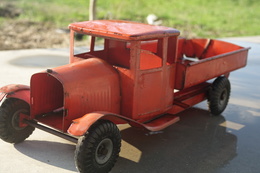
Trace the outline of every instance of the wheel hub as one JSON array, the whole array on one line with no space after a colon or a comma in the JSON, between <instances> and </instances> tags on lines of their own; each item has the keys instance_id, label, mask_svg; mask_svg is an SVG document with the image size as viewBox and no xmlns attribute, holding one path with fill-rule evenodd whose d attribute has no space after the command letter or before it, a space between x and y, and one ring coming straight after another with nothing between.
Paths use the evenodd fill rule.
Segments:
<instances>
[{"instance_id":1,"label":"wheel hub","mask_svg":"<svg viewBox=\"0 0 260 173\"><path fill-rule=\"evenodd\" d=\"M99 164L105 164L110 158L112 154L113 148L113 143L111 139L107 138L106 138L102 140L99 144L96 150L95 155L96 162Z\"/></svg>"},{"instance_id":2,"label":"wheel hub","mask_svg":"<svg viewBox=\"0 0 260 173\"><path fill-rule=\"evenodd\" d=\"M219 104L222 105L224 105L227 98L227 91L228 90L224 89L220 96Z\"/></svg>"},{"instance_id":3,"label":"wheel hub","mask_svg":"<svg viewBox=\"0 0 260 173\"><path fill-rule=\"evenodd\" d=\"M20 122L20 114L26 112L26 110L19 110L15 112L13 117L12 118L12 122L11 120L12 126L15 130L21 130L25 128L26 127L21 127L19 126Z\"/></svg>"}]
</instances>

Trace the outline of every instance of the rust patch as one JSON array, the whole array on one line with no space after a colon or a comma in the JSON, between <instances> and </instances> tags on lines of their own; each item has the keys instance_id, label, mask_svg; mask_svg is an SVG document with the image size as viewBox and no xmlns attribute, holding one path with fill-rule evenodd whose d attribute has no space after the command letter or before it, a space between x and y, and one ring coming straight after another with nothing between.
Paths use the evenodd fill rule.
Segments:
<instances>
[{"instance_id":1,"label":"rust patch","mask_svg":"<svg viewBox=\"0 0 260 173\"><path fill-rule=\"evenodd\" d=\"M15 84L11 84L0 88L0 93L4 93L8 94L14 92L12 91L16 91L26 89L30 89L30 87L25 85Z\"/></svg>"}]
</instances>

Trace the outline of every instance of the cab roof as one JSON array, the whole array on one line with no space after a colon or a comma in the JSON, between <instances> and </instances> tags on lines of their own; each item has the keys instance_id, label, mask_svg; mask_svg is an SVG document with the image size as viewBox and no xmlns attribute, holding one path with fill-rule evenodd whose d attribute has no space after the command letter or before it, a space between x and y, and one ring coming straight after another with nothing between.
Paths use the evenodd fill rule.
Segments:
<instances>
[{"instance_id":1,"label":"cab roof","mask_svg":"<svg viewBox=\"0 0 260 173\"><path fill-rule=\"evenodd\" d=\"M128 21L114 20L94 20L92 21L88 21L73 23L69 25L69 28L77 32L84 34L97 36L104 37L114 38L122 40L138 40L153 39L171 36L177 36L181 33L179 31L173 28L168 27L151 25L140 23Z\"/></svg>"}]
</instances>

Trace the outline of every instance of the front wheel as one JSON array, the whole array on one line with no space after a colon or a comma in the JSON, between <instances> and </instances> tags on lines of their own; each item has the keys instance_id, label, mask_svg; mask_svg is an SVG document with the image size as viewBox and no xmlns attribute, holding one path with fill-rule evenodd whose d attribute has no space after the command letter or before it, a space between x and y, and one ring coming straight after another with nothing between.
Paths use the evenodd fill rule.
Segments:
<instances>
[{"instance_id":1,"label":"front wheel","mask_svg":"<svg viewBox=\"0 0 260 173\"><path fill-rule=\"evenodd\" d=\"M80 138L76 147L75 158L76 166L79 172L84 173L106 173L110 171L114 165L119 155L120 150L121 146L121 137L120 132L116 125L110 121L104 120L100 120L90 127L89 131L85 135Z\"/></svg>"},{"instance_id":2,"label":"front wheel","mask_svg":"<svg viewBox=\"0 0 260 173\"><path fill-rule=\"evenodd\" d=\"M3 103L0 108L0 138L5 141L11 143L18 143L23 141L30 136L35 129L35 128L31 126L21 127L19 125L20 117L19 119L20 113L21 113L29 115L29 113L30 109L29 104L24 101L17 99L11 98L7 98Z\"/></svg>"},{"instance_id":3,"label":"front wheel","mask_svg":"<svg viewBox=\"0 0 260 173\"><path fill-rule=\"evenodd\" d=\"M208 104L210 112L214 115L220 115L225 109L228 103L230 95L231 87L230 83L228 79L229 78L227 78L223 76L219 77L213 82L211 91L209 93L208 100Z\"/></svg>"}]
</instances>

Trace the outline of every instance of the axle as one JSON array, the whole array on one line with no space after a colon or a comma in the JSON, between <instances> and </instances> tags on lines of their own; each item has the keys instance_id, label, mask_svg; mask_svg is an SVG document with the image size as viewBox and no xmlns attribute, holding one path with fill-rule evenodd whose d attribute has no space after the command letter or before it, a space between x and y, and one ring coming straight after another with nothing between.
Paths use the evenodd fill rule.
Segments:
<instances>
[{"instance_id":1,"label":"axle","mask_svg":"<svg viewBox=\"0 0 260 173\"><path fill-rule=\"evenodd\" d=\"M47 127L37 123L37 122L30 120L25 119L23 120L24 122L25 123L29 125L42 130L46 132L50 133L54 135L62 138L72 142L75 143L77 143L78 139L77 138L64 133L58 131Z\"/></svg>"}]
</instances>

